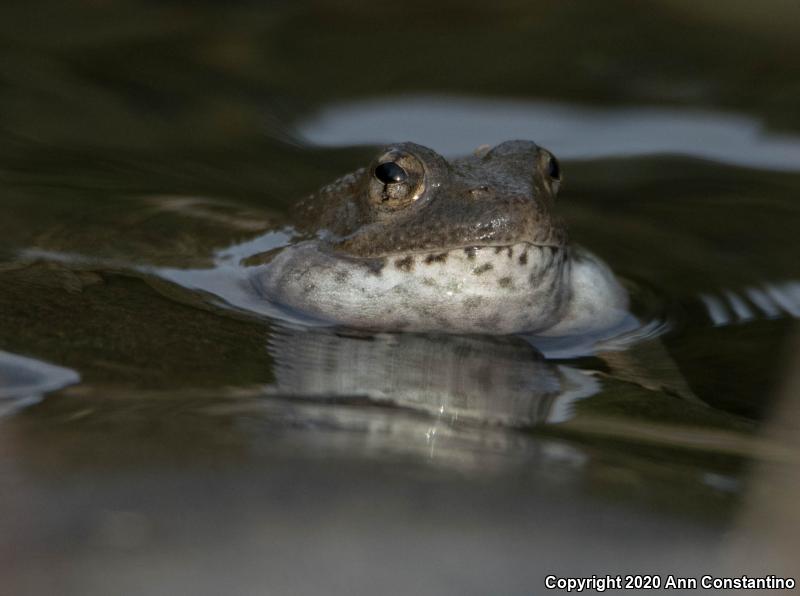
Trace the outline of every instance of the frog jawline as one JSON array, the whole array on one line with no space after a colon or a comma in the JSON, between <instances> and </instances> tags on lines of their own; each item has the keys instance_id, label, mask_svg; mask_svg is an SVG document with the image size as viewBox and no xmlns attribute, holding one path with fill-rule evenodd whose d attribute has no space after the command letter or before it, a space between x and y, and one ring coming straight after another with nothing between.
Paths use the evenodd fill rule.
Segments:
<instances>
[{"instance_id":1,"label":"frog jawline","mask_svg":"<svg viewBox=\"0 0 800 596\"><path fill-rule=\"evenodd\" d=\"M410 256L415 257L423 257L434 256L461 250L468 252L484 249L493 249L498 253L512 249L512 253L529 248L548 248L556 250L567 250L567 244L552 244L531 242L527 240L519 240L514 242L498 243L476 243L460 244L439 250L426 248L403 250L396 250L392 252L380 253L372 255L358 255L350 253L337 245L326 242L320 244L320 248L329 252L337 257L351 259L355 261L362 261L403 258Z\"/></svg>"}]
</instances>

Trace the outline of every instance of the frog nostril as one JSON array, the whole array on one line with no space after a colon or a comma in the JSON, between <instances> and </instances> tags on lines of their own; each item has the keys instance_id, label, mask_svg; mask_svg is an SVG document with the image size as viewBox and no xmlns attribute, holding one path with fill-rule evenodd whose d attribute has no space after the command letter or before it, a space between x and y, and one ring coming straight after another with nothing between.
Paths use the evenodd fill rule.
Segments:
<instances>
[{"instance_id":1,"label":"frog nostril","mask_svg":"<svg viewBox=\"0 0 800 596\"><path fill-rule=\"evenodd\" d=\"M490 187L486 185L482 185L477 187L472 188L468 191L470 195L474 197L486 194L490 191Z\"/></svg>"}]
</instances>

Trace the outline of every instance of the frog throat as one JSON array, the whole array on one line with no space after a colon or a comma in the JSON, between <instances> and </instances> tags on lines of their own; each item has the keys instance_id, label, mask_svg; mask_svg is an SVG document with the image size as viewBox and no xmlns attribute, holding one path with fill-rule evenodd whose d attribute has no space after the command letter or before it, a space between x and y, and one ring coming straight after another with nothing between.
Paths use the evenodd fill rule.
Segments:
<instances>
[{"instance_id":1,"label":"frog throat","mask_svg":"<svg viewBox=\"0 0 800 596\"><path fill-rule=\"evenodd\" d=\"M357 328L381 330L506 334L527 331L537 332L554 325L561 317L569 298L569 249L521 243L505 246L471 247L417 254L399 255L370 259L347 257L326 251L317 241L309 241L288 248L274 258L258 277L259 290L275 304L288 306L313 318Z\"/></svg>"}]
</instances>

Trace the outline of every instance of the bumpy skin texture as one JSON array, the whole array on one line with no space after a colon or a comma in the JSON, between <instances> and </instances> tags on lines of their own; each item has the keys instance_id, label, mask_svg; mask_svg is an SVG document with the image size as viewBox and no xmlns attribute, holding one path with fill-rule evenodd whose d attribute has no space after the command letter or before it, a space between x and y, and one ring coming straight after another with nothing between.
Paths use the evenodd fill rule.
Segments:
<instances>
[{"instance_id":1,"label":"bumpy skin texture","mask_svg":"<svg viewBox=\"0 0 800 596\"><path fill-rule=\"evenodd\" d=\"M627 297L606 266L586 252L578 256L568 244L564 223L553 213L561 170L552 154L530 141L508 141L490 149L478 149L477 154L449 162L428 148L407 142L384 148L371 165L335 181L298 205L298 231L309 240L284 249L256 276L255 283L269 300L321 320L363 329L498 334L525 332L573 333L620 320L627 306Z\"/></svg>"},{"instance_id":2,"label":"bumpy skin texture","mask_svg":"<svg viewBox=\"0 0 800 596\"><path fill-rule=\"evenodd\" d=\"M315 232L328 230L335 251L355 257L372 257L446 250L474 246L504 246L524 241L535 245L564 246L567 240L565 226L552 212L558 182L551 179L547 171L551 154L530 141L507 141L486 152L448 162L430 149L411 143L401 143L386 148L369 168L364 168L337 181L299 204L298 212L307 222L304 229ZM386 156L403 152L418 157L424 169L424 190L417 200L401 209L389 210L370 198L370 184L374 182L373 170Z\"/></svg>"}]
</instances>

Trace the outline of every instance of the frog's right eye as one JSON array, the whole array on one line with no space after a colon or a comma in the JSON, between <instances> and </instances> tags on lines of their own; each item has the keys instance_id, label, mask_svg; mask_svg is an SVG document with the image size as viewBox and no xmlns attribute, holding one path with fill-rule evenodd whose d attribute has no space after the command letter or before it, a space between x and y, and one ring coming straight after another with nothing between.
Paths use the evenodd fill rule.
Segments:
<instances>
[{"instance_id":1,"label":"frog's right eye","mask_svg":"<svg viewBox=\"0 0 800 596\"><path fill-rule=\"evenodd\" d=\"M551 155L548 164L548 173L551 178L555 180L561 180L561 171L560 166L558 161L555 157Z\"/></svg>"},{"instance_id":2,"label":"frog's right eye","mask_svg":"<svg viewBox=\"0 0 800 596\"><path fill-rule=\"evenodd\" d=\"M562 181L562 169L556 157L546 149L540 147L538 150L538 176L554 197L557 195Z\"/></svg>"},{"instance_id":3,"label":"frog's right eye","mask_svg":"<svg viewBox=\"0 0 800 596\"><path fill-rule=\"evenodd\" d=\"M374 171L374 174L377 179L384 184L389 184L403 182L408 178L408 175L404 169L396 163L392 162L385 162L377 166Z\"/></svg>"},{"instance_id":4,"label":"frog's right eye","mask_svg":"<svg viewBox=\"0 0 800 596\"><path fill-rule=\"evenodd\" d=\"M378 158L372 168L368 188L369 200L379 210L394 211L406 207L422 196L425 186L425 169L421 160L411 153L401 149L391 149Z\"/></svg>"}]
</instances>

